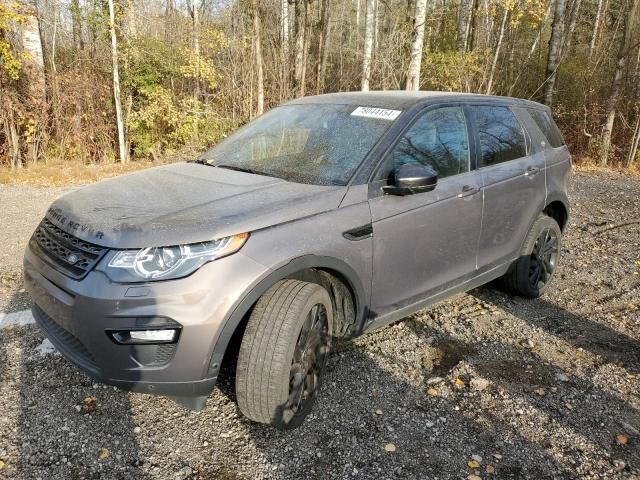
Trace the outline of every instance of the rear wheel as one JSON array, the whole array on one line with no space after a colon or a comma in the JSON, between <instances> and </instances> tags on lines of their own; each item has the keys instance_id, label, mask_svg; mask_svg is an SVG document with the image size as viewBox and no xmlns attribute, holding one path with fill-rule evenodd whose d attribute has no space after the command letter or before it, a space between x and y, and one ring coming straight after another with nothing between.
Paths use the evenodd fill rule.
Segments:
<instances>
[{"instance_id":1,"label":"rear wheel","mask_svg":"<svg viewBox=\"0 0 640 480\"><path fill-rule=\"evenodd\" d=\"M555 220L542 213L533 224L525 240L520 257L513 263L508 271L500 280L501 286L511 293L527 298L536 298L543 294L552 279L559 260L561 244L561 229Z\"/></svg>"},{"instance_id":2,"label":"rear wheel","mask_svg":"<svg viewBox=\"0 0 640 480\"><path fill-rule=\"evenodd\" d=\"M236 373L236 392L239 408L246 417L257 422L270 424L287 430L299 426L310 411L315 400L331 345L332 303L327 291L321 285L295 280L283 280L271 287L258 301L249 319L240 348Z\"/></svg>"}]
</instances>

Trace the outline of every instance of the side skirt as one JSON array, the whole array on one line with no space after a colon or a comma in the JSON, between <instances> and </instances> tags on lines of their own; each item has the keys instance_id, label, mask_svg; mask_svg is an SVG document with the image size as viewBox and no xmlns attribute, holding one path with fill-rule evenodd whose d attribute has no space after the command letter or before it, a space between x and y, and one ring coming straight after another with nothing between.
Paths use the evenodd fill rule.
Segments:
<instances>
[{"instance_id":1,"label":"side skirt","mask_svg":"<svg viewBox=\"0 0 640 480\"><path fill-rule=\"evenodd\" d=\"M466 292L483 285L505 274L509 268L511 261L470 279L459 284L437 293L430 296L425 299L381 316L375 317L365 326L362 333L368 333L386 326L401 319L449 298L457 294Z\"/></svg>"}]
</instances>

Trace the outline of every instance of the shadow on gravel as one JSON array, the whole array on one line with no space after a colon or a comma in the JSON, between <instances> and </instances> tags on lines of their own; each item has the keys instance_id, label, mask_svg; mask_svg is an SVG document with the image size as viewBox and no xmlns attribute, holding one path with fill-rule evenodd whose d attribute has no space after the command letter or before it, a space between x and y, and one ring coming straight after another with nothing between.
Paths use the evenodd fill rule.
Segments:
<instances>
[{"instance_id":1,"label":"shadow on gravel","mask_svg":"<svg viewBox=\"0 0 640 480\"><path fill-rule=\"evenodd\" d=\"M45 338L36 326L30 325L13 330L11 345L3 345L20 353L15 358L20 373L15 381L19 391L17 403L14 407L18 409L15 435L18 457L14 466L16 475L8 478L60 480L85 478L142 479L147 478L143 471L138 451L138 442L127 393L104 385L96 385L94 381L57 353L39 354L37 350Z\"/></svg>"},{"instance_id":2,"label":"shadow on gravel","mask_svg":"<svg viewBox=\"0 0 640 480\"><path fill-rule=\"evenodd\" d=\"M616 435L625 431L624 423L640 430L640 412L616 396L596 385L588 378L578 376L551 364L531 350L499 342L486 341L482 343L484 351L497 352L485 358L465 357L470 362L474 372L480 377L490 381L499 392L504 392L526 407L531 407L537 412L536 421L546 433L541 445L546 448L564 448L561 429L575 434L591 443L598 451L604 452L613 459L619 459L635 467L640 466L640 446L635 439L623 448L615 443ZM475 347L432 331L432 335L438 335L437 349L455 342L460 350L472 351ZM482 413L492 419L491 423L501 423L493 413L488 409ZM412 322L407 322L408 326L416 325ZM577 450L583 447L576 445Z\"/></svg>"},{"instance_id":3,"label":"shadow on gravel","mask_svg":"<svg viewBox=\"0 0 640 480\"><path fill-rule=\"evenodd\" d=\"M284 432L250 422L241 417L240 421L268 462L275 465L273 478L363 478L465 478L472 472L467 463L473 455L483 456L483 466L476 469L485 476L486 464L496 469L488 478L571 478L571 471L557 462L544 446L527 439L500 419L494 418L488 426L464 415L459 406L460 397L469 396L469 391L456 390L451 398L440 396L429 397L422 379L413 383L386 369L365 349L352 342L339 342L329 361L324 382L313 412L299 429ZM463 345L437 332L430 332L426 336L439 335L446 350L435 361L433 372L445 376L462 361L475 354L476 347ZM235 399L233 373L230 368L220 379L219 388L230 399ZM385 358L385 364L402 366L403 359ZM394 443L395 452L385 452L385 444ZM425 336L425 331L417 327L416 332L419 337ZM503 453L503 459L499 460L492 455ZM381 350L375 355L385 357ZM411 327L412 319L405 322Z\"/></svg>"},{"instance_id":4,"label":"shadow on gravel","mask_svg":"<svg viewBox=\"0 0 640 480\"><path fill-rule=\"evenodd\" d=\"M564 340L577 348L581 348L601 357L606 361L622 367L632 373L640 373L640 341L631 338L606 326L582 316L575 315L548 301L544 297L532 301L528 301L523 305L519 305L512 302L499 302L500 308L530 324ZM482 301L495 304L497 299L507 298L502 294L488 288L481 288L473 291L472 295Z\"/></svg>"}]
</instances>

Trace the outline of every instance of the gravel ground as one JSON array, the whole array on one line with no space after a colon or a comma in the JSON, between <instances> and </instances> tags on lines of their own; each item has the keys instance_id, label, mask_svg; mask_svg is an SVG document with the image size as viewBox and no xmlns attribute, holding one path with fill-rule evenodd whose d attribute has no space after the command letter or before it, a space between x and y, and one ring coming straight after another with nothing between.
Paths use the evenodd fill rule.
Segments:
<instances>
[{"instance_id":1,"label":"gravel ground","mask_svg":"<svg viewBox=\"0 0 640 480\"><path fill-rule=\"evenodd\" d=\"M442 479L487 478L563 478L640 479L640 223L640 179L613 174L576 173L572 184L573 214L555 284L542 299L531 301L509 297L489 287L477 289L383 330L336 346L314 413L299 430L285 433L248 422L239 414L227 379L211 396L203 412L191 413L163 398L127 393L94 383L57 354L49 352L35 326L0 329L0 478L47 479L113 478L117 479L388 478ZM1 187L3 229L0 242L9 253L0 257L0 309L23 309L26 300L19 279L20 254L25 242L50 200L61 193L60 189L37 190L25 187Z\"/></svg>"}]
</instances>

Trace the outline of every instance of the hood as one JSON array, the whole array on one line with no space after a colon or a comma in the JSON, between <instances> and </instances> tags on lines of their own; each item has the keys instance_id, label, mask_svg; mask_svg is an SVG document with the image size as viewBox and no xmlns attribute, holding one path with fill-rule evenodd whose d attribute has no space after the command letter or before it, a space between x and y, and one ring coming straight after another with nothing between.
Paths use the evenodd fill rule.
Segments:
<instances>
[{"instance_id":1,"label":"hood","mask_svg":"<svg viewBox=\"0 0 640 480\"><path fill-rule=\"evenodd\" d=\"M180 163L138 172L102 181L82 188L66 195L55 201L47 212L47 218L65 231L88 242L111 248L135 248L194 243L240 233L253 231L337 208L346 191L346 187L318 186L293 183L274 178L212 167L194 163Z\"/></svg>"}]
</instances>

